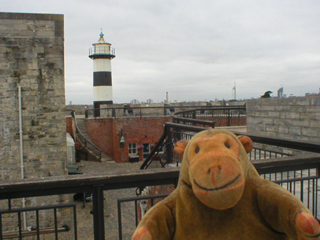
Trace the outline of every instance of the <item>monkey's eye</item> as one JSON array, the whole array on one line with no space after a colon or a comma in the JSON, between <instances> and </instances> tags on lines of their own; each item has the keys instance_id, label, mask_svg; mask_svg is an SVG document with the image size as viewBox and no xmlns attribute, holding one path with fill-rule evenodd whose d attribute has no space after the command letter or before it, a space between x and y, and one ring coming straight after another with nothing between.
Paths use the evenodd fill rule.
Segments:
<instances>
[{"instance_id":1,"label":"monkey's eye","mask_svg":"<svg viewBox=\"0 0 320 240\"><path fill-rule=\"evenodd\" d=\"M200 148L198 147L197 148L196 146L195 151L197 154L200 150Z\"/></svg>"},{"instance_id":2,"label":"monkey's eye","mask_svg":"<svg viewBox=\"0 0 320 240\"><path fill-rule=\"evenodd\" d=\"M225 146L230 149L231 148L230 143L229 145L226 141Z\"/></svg>"}]
</instances>

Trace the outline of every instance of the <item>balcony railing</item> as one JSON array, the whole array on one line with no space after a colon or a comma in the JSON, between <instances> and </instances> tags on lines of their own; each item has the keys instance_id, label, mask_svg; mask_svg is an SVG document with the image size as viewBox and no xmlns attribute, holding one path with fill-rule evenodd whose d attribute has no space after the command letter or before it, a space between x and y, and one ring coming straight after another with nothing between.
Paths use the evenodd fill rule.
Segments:
<instances>
[{"instance_id":1,"label":"balcony railing","mask_svg":"<svg viewBox=\"0 0 320 240\"><path fill-rule=\"evenodd\" d=\"M246 106L228 106L222 107L216 106L214 107L206 107L194 109L180 111L173 114L173 122L194 125L196 124L189 120L198 120L214 122L216 126L242 126L246 125Z\"/></svg>"},{"instance_id":2,"label":"balcony railing","mask_svg":"<svg viewBox=\"0 0 320 240\"><path fill-rule=\"evenodd\" d=\"M146 169L154 162L159 162L160 166L164 167L169 164L174 164L178 166L181 160L179 157L174 154L173 147L176 142L182 139L191 139L195 134L212 126L212 122L208 121L196 120L192 121L186 118L183 122L191 123L192 125L185 124L171 123L168 122L164 124L164 129L163 134L149 155L144 161L141 166L141 169ZM314 152L320 152L320 149L318 144L312 142L292 140L281 138L266 137L255 134L245 134L248 136L254 141L254 145L253 149L249 154L249 158L252 160L271 159L275 158L279 159L291 156L297 151ZM233 131L237 135L241 135L244 133ZM195 125L203 125L201 126L193 126Z\"/></svg>"},{"instance_id":3,"label":"balcony railing","mask_svg":"<svg viewBox=\"0 0 320 240\"><path fill-rule=\"evenodd\" d=\"M110 46L104 46L104 47L100 45L97 45L97 46L89 48L89 55L90 57L96 55L100 55L98 56L102 55L103 57L103 55L114 56L115 58L115 48L114 48Z\"/></svg>"},{"instance_id":4,"label":"balcony railing","mask_svg":"<svg viewBox=\"0 0 320 240\"><path fill-rule=\"evenodd\" d=\"M210 124L214 126L245 126L246 124L245 106L225 107L213 106L209 107L205 106L196 108L194 110L195 106L173 106L165 105L167 106L151 107L115 107L99 108L99 117L106 118L111 118L133 117L137 118L157 116L166 117L173 117L173 121L177 123L191 123L191 125L198 125L197 121L201 121L204 123ZM85 117L88 118L97 116L97 109L89 109L85 111ZM199 125L204 125L199 123Z\"/></svg>"},{"instance_id":5,"label":"balcony railing","mask_svg":"<svg viewBox=\"0 0 320 240\"><path fill-rule=\"evenodd\" d=\"M0 200L8 201L8 209L13 211L12 204L15 199L22 198L80 193L92 194L93 234L89 239L115 239L111 228L105 228L106 217L105 212L104 198L108 193L125 189L137 189L128 198L118 198L118 218L114 225L118 222L118 239L129 239L135 227L144 212L144 206L150 207L159 197L163 199L164 195L156 196L135 196L135 193L140 193L148 187L153 186L170 186L171 190L178 183L179 167L167 167L171 162L175 166L179 165L180 160L173 152L173 146L179 139L189 139L196 133L207 128L200 124L194 125L194 122L188 122L192 125L173 123L166 123L163 135L149 158L145 160L141 167L143 171L129 169L123 172L115 172L111 174L92 175L78 175L54 177L39 179L27 179L0 183ZM293 193L307 205L315 217L320 218L320 213L318 193L319 185L320 155L320 144L316 143L260 136L252 134L248 136L257 144L251 158L254 165L262 177L278 183ZM134 221L124 221L124 212L129 212L133 217ZM77 239L79 227L71 226L75 234L67 239ZM151 168L152 164L159 161L164 168ZM129 204L128 208L124 209L123 204ZM212 118L203 120L212 122ZM60 233L55 233L57 240ZM16 232L22 232L20 227ZM56 223L53 228L58 228ZM108 201L107 206L111 205Z\"/></svg>"},{"instance_id":6,"label":"balcony railing","mask_svg":"<svg viewBox=\"0 0 320 240\"><path fill-rule=\"evenodd\" d=\"M64 176L39 179L29 179L13 181L0 184L0 199L5 199L10 202L17 198L77 193L82 192L92 193L93 197L93 222L94 236L90 239L104 239L109 236L109 229L105 229L104 200L104 192L130 188L138 188L143 189L147 186L169 185L175 186L178 180L179 172L179 168L161 168L159 169L148 169L143 171L139 170L131 171L129 170L124 173L116 173L105 175L90 176L86 175ZM318 201L319 174L320 160L320 154L312 154L308 156L292 157L281 160L274 159L268 160L256 160L252 162L260 174L267 177L271 174L271 179L277 182L290 190L306 204L311 210L315 217L319 217L320 211ZM129 201L136 201L137 206L139 200L150 201L150 197L142 196L137 199L119 199L119 205ZM118 228L123 229L134 229L138 221L133 221L124 226L120 220ZM139 212L138 208L132 207L131 212L136 216L135 219L138 219ZM78 239L74 236L67 239ZM121 210L119 219L122 219L121 214Z\"/></svg>"},{"instance_id":7,"label":"balcony railing","mask_svg":"<svg viewBox=\"0 0 320 240\"><path fill-rule=\"evenodd\" d=\"M18 208L14 209L10 208L6 210L0 210L0 240L5 239L10 239L15 238L22 239L29 236L35 236L40 240L40 235L47 234L54 234L57 240L59 232L65 232L70 231L70 227L68 225L64 225L59 227L57 219L58 217L57 210L63 208L67 209L72 208L73 228L73 233L74 239L77 239L77 233L76 204L71 203L69 204L64 204L44 206L32 207ZM2 217L7 214L12 214L17 216L18 231L12 231L4 233L2 229ZM40 219L40 213L47 210L51 210L53 215L54 220L53 227L41 228ZM32 213L33 211L35 214L35 227L30 229L23 229L22 225L21 214L28 213Z\"/></svg>"}]
</instances>

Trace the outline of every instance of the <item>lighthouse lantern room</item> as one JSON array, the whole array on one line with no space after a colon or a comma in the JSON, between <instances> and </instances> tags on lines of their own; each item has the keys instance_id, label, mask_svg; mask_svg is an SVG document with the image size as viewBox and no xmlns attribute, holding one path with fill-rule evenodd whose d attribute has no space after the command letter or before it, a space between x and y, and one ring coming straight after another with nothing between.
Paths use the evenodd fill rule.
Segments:
<instances>
[{"instance_id":1,"label":"lighthouse lantern room","mask_svg":"<svg viewBox=\"0 0 320 240\"><path fill-rule=\"evenodd\" d=\"M89 56L93 61L93 79L94 99L93 106L96 110L94 116L100 116L100 106L107 104L113 104L112 81L111 65L111 61L115 56L115 49L110 45L112 44L105 42L104 35L101 30L99 41L96 43L92 43L93 47L89 48Z\"/></svg>"}]
</instances>

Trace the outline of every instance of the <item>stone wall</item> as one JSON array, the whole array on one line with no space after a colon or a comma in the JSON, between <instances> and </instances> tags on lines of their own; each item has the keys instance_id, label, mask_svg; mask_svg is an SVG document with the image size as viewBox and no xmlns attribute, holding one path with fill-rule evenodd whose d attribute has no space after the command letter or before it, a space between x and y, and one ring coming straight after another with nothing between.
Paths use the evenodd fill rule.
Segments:
<instances>
[{"instance_id":1,"label":"stone wall","mask_svg":"<svg viewBox=\"0 0 320 240\"><path fill-rule=\"evenodd\" d=\"M64 15L40 14L0 13L0 109L0 181L7 181L21 178L20 147L23 146L23 158L25 178L40 178L67 174L66 169L67 158L66 135L65 107L64 70ZM35 206L61 203L70 200L67 196L61 196L26 198L26 206ZM17 223L16 214L6 214L2 220L3 230L16 230ZM40 214L41 226L53 226L53 215ZM20 141L19 118L19 95L18 86L21 87L22 139L22 146ZM19 198L11 201L12 208L21 207L22 202ZM29 216L26 224L35 226L34 217ZM7 208L7 201L0 201L1 208ZM66 219L62 217L59 223L63 224ZM59 216L65 214L59 210Z\"/></svg>"},{"instance_id":2,"label":"stone wall","mask_svg":"<svg viewBox=\"0 0 320 240\"><path fill-rule=\"evenodd\" d=\"M0 29L1 33L0 44L0 104L1 108L0 129L0 154L1 158L0 173L0 179L20 179L20 159L18 85L22 88L22 112L24 160L26 178L34 178L65 174L66 152L65 107L64 68L64 15L5 13L0 13Z\"/></svg>"},{"instance_id":3,"label":"stone wall","mask_svg":"<svg viewBox=\"0 0 320 240\"><path fill-rule=\"evenodd\" d=\"M309 141L320 141L320 97L314 96L312 97L302 97L280 98L272 98L247 100L247 129L249 133L260 133L265 134L268 136L277 136L294 139Z\"/></svg>"}]
</instances>

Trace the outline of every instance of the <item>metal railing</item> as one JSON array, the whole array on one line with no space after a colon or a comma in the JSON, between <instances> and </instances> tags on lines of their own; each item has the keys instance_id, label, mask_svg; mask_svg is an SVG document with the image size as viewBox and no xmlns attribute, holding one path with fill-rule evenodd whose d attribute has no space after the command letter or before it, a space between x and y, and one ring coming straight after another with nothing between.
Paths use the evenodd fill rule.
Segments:
<instances>
[{"instance_id":1,"label":"metal railing","mask_svg":"<svg viewBox=\"0 0 320 240\"><path fill-rule=\"evenodd\" d=\"M276 151L254 147L250 153L248 155L250 160L255 160L260 159L258 160L265 159L276 158L280 158L285 157L292 156L292 154Z\"/></svg>"},{"instance_id":2,"label":"metal railing","mask_svg":"<svg viewBox=\"0 0 320 240\"><path fill-rule=\"evenodd\" d=\"M104 118L115 118L130 117L134 117L138 118L154 116L170 117L171 115L175 110L173 107L171 107L166 106L162 107L158 106L160 107L111 107L96 109L87 109L85 112L85 116L86 118L95 117L97 116L97 110L99 110L99 117Z\"/></svg>"},{"instance_id":3,"label":"metal railing","mask_svg":"<svg viewBox=\"0 0 320 240\"><path fill-rule=\"evenodd\" d=\"M211 108L206 107L188 110L179 111L173 114L173 122L186 124L195 125L195 122L191 122L190 119L195 119L204 121L215 122L215 126L242 126L246 125L246 106L230 106L220 107L216 106Z\"/></svg>"},{"instance_id":4,"label":"metal railing","mask_svg":"<svg viewBox=\"0 0 320 240\"><path fill-rule=\"evenodd\" d=\"M93 201L93 219L94 239L105 240L104 209L104 191L119 189L134 188L142 188L148 185L176 184L178 179L179 171L178 169L167 169L164 173L163 169L154 169L152 170L142 171L138 170L132 171L129 170L125 173L116 172L113 174L93 176L89 175L75 175L54 177L39 179L30 179L18 180L0 184L0 199L7 199L10 203L14 198L32 197L79 193L82 192L91 193Z\"/></svg>"},{"instance_id":5,"label":"metal railing","mask_svg":"<svg viewBox=\"0 0 320 240\"><path fill-rule=\"evenodd\" d=\"M149 208L155 205L155 200L158 200L163 199L169 195L170 194L157 194L159 195L154 195L135 197L125 198L117 199L118 217L118 225L119 239L122 239L123 236L122 231L123 233L122 224L123 226L122 221L122 203L130 202L134 202L134 207L135 205L134 212L135 226L137 226L139 222L139 217L141 218L144 216L140 215L139 214L139 210L141 210L141 205L139 207L138 203L145 202L141 204L144 204L146 204L146 201L150 200ZM144 211L143 208L142 211Z\"/></svg>"},{"instance_id":6,"label":"metal railing","mask_svg":"<svg viewBox=\"0 0 320 240\"><path fill-rule=\"evenodd\" d=\"M320 154L317 154L312 157L312 155L305 157L289 157L283 163L280 159L260 160L254 160L253 163L262 178L275 182L289 191L299 199L309 208L311 212L319 221L320 215L318 191L320 180L319 176L320 164ZM169 194L164 193L162 194L141 196L123 199L118 199L118 219L121 219L121 204L127 202L134 202L135 208L134 212L135 224L137 225L139 221L143 216L144 213L153 206L156 200L160 200ZM122 239L122 229L124 228L120 220L118 224L119 228L119 239Z\"/></svg>"},{"instance_id":7,"label":"metal railing","mask_svg":"<svg viewBox=\"0 0 320 240\"><path fill-rule=\"evenodd\" d=\"M191 118L199 120L212 122L216 122L222 126L228 126L225 124L234 125L245 125L245 106L226 107L212 106L200 106L195 109L195 106L177 106L166 105L162 106L156 106L150 107L144 106L134 107L136 106L116 107L110 107L95 109L89 109L85 110L85 117L88 118L93 117L97 117L97 112L99 109L99 117L104 118L113 118L132 117L136 117L138 118L154 116L169 117L173 116L173 119L179 120L179 118L186 121ZM217 121L212 121L212 119L217 119Z\"/></svg>"},{"instance_id":8,"label":"metal railing","mask_svg":"<svg viewBox=\"0 0 320 240\"><path fill-rule=\"evenodd\" d=\"M83 192L92 193L93 197L93 219L94 239L105 239L105 234L108 234L108 229L105 229L104 200L104 191L125 189L130 188L139 188L143 189L147 186L170 185L176 186L179 175L179 168L157 168L159 169L135 170L133 171L128 169L126 172L116 172L111 174L101 175L77 175L53 177L40 179L27 179L8 182L0 184L0 199L7 199L10 201L16 198L43 196L62 194L67 194ZM253 163L259 173L267 178L271 175L271 179L281 184L286 187L286 186L304 202L309 206L313 214L318 218L320 211L318 202L317 191L319 183L320 154L314 154L276 159L254 160ZM125 229L130 228L121 222L118 228ZM137 221L133 221L131 226L133 230ZM138 214L134 207L131 211L135 214ZM148 198L144 196L138 199L141 200ZM120 198L119 202L124 202ZM122 212L120 209L120 216Z\"/></svg>"},{"instance_id":9,"label":"metal railing","mask_svg":"<svg viewBox=\"0 0 320 240\"><path fill-rule=\"evenodd\" d=\"M68 208L72 208L73 218L73 237L72 239L77 240L77 227L76 208L76 204L71 203L69 204L50 205L46 206L32 207L19 208L13 209L9 208L8 210L0 210L0 240L5 239L10 239L15 238L22 239L28 236L36 236L36 239L39 240L42 234L51 234L51 233L55 235L55 239L58 239L59 232L65 232L70 231L70 227L66 225L59 227L58 222L57 209ZM4 215L8 215L12 214L17 216L17 223L18 227L17 231L4 232L2 226L2 219ZM41 227L39 218L40 212L45 210L52 210L54 218L54 226L50 228L48 226L47 228ZM35 212L35 224L36 224L35 228L29 229L23 229L21 222L21 213L25 212ZM69 235L68 239L71 239Z\"/></svg>"},{"instance_id":10,"label":"metal railing","mask_svg":"<svg viewBox=\"0 0 320 240\"><path fill-rule=\"evenodd\" d=\"M154 161L158 161L162 167L173 163L178 166L181 161L179 157L174 154L173 147L176 142L182 139L190 139L198 132L210 128L210 124L207 124L207 127L181 124L175 123L167 123L164 124L164 129L163 134L149 155L141 165L140 169L147 169ZM258 135L246 134L248 136L254 141L254 145L253 150L249 153L249 157L251 160L277 158L288 157L293 155L287 152L291 149L303 151L320 152L320 146L317 144L312 142L291 140L290 139L266 137ZM201 125L206 125L207 121L203 122L199 119L198 124ZM264 148L256 147L257 144L262 144L267 146ZM232 131L237 135L242 135L242 132Z\"/></svg>"},{"instance_id":11,"label":"metal railing","mask_svg":"<svg viewBox=\"0 0 320 240\"><path fill-rule=\"evenodd\" d=\"M81 143L81 145L85 147L87 151L93 154L97 159L101 160L102 156L102 152L101 149L96 146L91 140L84 136L84 135L80 129L77 122L76 114L73 110L71 114L74 120L75 124L76 136L77 140Z\"/></svg>"},{"instance_id":12,"label":"metal railing","mask_svg":"<svg viewBox=\"0 0 320 240\"><path fill-rule=\"evenodd\" d=\"M168 123L168 122L164 124L164 129L163 134L154 148L149 155L140 166L140 169L147 169L151 165L153 161L159 161L162 167L166 167L164 166L171 163L176 163L177 167L180 160L174 154L173 150L174 144L178 141L182 139L191 139L194 134L203 130L208 129L205 127L201 127L188 125L184 125L175 123Z\"/></svg>"},{"instance_id":13,"label":"metal railing","mask_svg":"<svg viewBox=\"0 0 320 240\"><path fill-rule=\"evenodd\" d=\"M84 192L92 194L93 214L93 239L99 239L104 240L109 231L105 227L104 202L104 193L113 190L118 190L131 188L144 189L148 186L156 186L177 185L179 174L179 168L172 167L151 169L153 168L146 169L154 161L161 161L163 166L171 163L178 164L180 160L173 152L173 146L179 139L189 139L196 133L207 128L202 126L186 125L175 123L166 123L163 135L151 154L143 163L141 167L145 171L137 170L128 170L124 172L115 172L111 174L99 175L81 175L63 176L38 179L26 179L0 183L0 200L4 199L8 200L9 210L11 200L17 198L44 196L65 194L82 193ZM270 145L278 147L277 151L273 150L273 153L268 153L267 150L261 148L259 153L255 152L252 162L259 173L263 178L276 182L289 190L305 203L316 217L320 218L319 200L318 196L320 161L320 144L309 142L267 137L256 135L248 135L253 141L265 145ZM140 201L156 201L151 199L158 198L158 196L139 196L141 197L118 199L118 206L119 210L118 217L118 221L119 239L122 239L122 230L126 228L121 220L123 211L121 205L125 203L133 201L135 206L131 210L135 216L136 220L130 223L135 227L139 219ZM305 151L305 154L297 156L286 156L287 154L280 149L295 149L301 151ZM282 153L275 158L275 154ZM235 132L238 135L243 134Z\"/></svg>"},{"instance_id":14,"label":"metal railing","mask_svg":"<svg viewBox=\"0 0 320 240\"><path fill-rule=\"evenodd\" d=\"M104 47L97 45L98 46L89 48L89 56L98 55L106 55L115 56L115 48L114 48L110 46L106 46Z\"/></svg>"}]
</instances>

